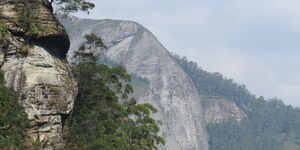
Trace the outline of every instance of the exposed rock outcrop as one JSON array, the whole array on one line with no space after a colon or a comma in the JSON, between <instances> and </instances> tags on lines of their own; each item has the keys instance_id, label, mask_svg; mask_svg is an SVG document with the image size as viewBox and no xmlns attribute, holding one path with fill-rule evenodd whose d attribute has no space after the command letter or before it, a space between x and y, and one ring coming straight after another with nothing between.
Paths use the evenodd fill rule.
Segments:
<instances>
[{"instance_id":1,"label":"exposed rock outcrop","mask_svg":"<svg viewBox=\"0 0 300 150\"><path fill-rule=\"evenodd\" d=\"M153 104L158 110L154 117L162 121L161 134L167 141L166 146L159 148L165 150L208 150L207 136L204 127L204 119L202 109L202 101L189 77L172 58L169 53L149 31L140 25L136 23L128 21L104 20L95 20L79 19L73 18L72 20L62 22L66 26L72 41L71 50L76 50L81 42L83 42L83 35L92 32L102 36L107 46L109 47L107 56L114 61L125 66L129 72L134 73L143 78L147 78L149 82L149 87L145 88L145 93L138 98L139 103L147 102ZM72 56L72 51L68 54Z\"/></svg>"},{"instance_id":2,"label":"exposed rock outcrop","mask_svg":"<svg viewBox=\"0 0 300 150\"><path fill-rule=\"evenodd\" d=\"M245 119L246 115L241 109L237 107L235 103L218 97L213 96L209 96L205 98L203 105L203 109L206 123L221 123L227 121L228 121L228 119L232 118L239 122Z\"/></svg>"},{"instance_id":3,"label":"exposed rock outcrop","mask_svg":"<svg viewBox=\"0 0 300 150\"><path fill-rule=\"evenodd\" d=\"M65 56L69 49L70 43L68 36L65 31L63 26L61 25L53 14L52 10L48 8L52 7L48 0L2 0L0 3L0 12L1 24L5 24L9 26L9 30L13 35L22 37L28 42L32 44L39 45L47 49L52 51L56 56L65 57Z\"/></svg>"},{"instance_id":4,"label":"exposed rock outcrop","mask_svg":"<svg viewBox=\"0 0 300 150\"><path fill-rule=\"evenodd\" d=\"M62 128L65 117L72 109L77 90L76 83L71 73L70 69L66 60L64 59L69 47L69 39L61 24L55 18L52 13L50 5L47 0L30 0L26 1L8 0L2 0L0 3L0 25L2 32L0 36L1 41L0 50L0 67L5 73L6 84L18 91L20 98L20 102L24 107L31 124L27 131L28 135L28 149L30 149L30 140L40 140L42 149L47 150L57 150L62 149ZM26 15L29 10L31 14Z\"/></svg>"}]
</instances>

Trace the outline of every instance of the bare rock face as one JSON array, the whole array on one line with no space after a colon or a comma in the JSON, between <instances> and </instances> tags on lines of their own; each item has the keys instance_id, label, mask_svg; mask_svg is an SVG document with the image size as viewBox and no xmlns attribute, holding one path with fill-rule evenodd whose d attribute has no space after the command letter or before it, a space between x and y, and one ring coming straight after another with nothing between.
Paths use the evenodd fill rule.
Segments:
<instances>
[{"instance_id":1,"label":"bare rock face","mask_svg":"<svg viewBox=\"0 0 300 150\"><path fill-rule=\"evenodd\" d=\"M128 71L148 80L149 86L137 100L141 103L150 103L155 106L158 110L154 117L162 122L161 130L160 134L165 138L167 142L165 146L159 148L163 150L208 150L207 136L204 127L205 125L202 110L202 101L197 92L192 81L189 77L172 58L169 53L149 31L140 25L136 23L128 21L104 20L96 20L78 19L74 18L70 20L62 22L66 26L71 38L72 43L69 55L72 55L72 50L76 50L81 42L83 42L83 35L93 32L102 37L109 48L107 52L107 57L116 62L125 66Z\"/></svg>"},{"instance_id":2,"label":"bare rock face","mask_svg":"<svg viewBox=\"0 0 300 150\"><path fill-rule=\"evenodd\" d=\"M235 119L238 123L239 122L246 118L246 114L239 108L237 107L235 103L218 97L214 97L210 96L205 98L203 106L204 114L206 123L220 123L228 121L231 118Z\"/></svg>"},{"instance_id":3,"label":"bare rock face","mask_svg":"<svg viewBox=\"0 0 300 150\"><path fill-rule=\"evenodd\" d=\"M0 67L5 73L5 78L7 86L14 88L19 94L20 98L20 102L24 107L31 124L27 131L28 135L28 149L30 149L30 141L40 140L41 144L41 149L48 150L57 150L62 149L62 129L64 120L66 116L72 110L75 97L77 93L77 86L66 60L64 59L69 47L69 40L67 34L62 30L63 28L55 18L52 13L51 8L47 0L30 0L17 2L17 0L2 0L0 3L0 26L2 33L0 36ZM34 17L26 27L20 16L24 17L22 13L27 13L18 8L25 8L30 7Z\"/></svg>"}]
</instances>

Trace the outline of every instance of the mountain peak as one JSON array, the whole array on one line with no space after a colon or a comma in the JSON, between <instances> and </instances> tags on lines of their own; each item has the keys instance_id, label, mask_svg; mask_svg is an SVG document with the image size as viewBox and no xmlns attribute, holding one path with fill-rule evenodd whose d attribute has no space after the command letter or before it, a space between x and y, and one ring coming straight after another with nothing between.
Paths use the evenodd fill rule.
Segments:
<instances>
[{"instance_id":1,"label":"mountain peak","mask_svg":"<svg viewBox=\"0 0 300 150\"><path fill-rule=\"evenodd\" d=\"M102 20L79 19L74 22L61 21L66 27L71 38L71 49L69 55L72 55L72 51L77 50L79 45L83 40L82 36L90 32L95 33L103 38L108 47L106 55L109 59L116 63L124 66L128 71L146 79L149 83L142 94L137 97L139 103L150 103L159 110L154 116L154 118L163 122L160 134L165 138L167 142L165 146L160 148L166 150L178 150L182 149L189 150L207 150L208 146L203 115L202 114L202 105L201 100L190 78L173 59L169 53L155 37L152 33L139 24L131 21L113 20L108 19Z\"/></svg>"}]
</instances>

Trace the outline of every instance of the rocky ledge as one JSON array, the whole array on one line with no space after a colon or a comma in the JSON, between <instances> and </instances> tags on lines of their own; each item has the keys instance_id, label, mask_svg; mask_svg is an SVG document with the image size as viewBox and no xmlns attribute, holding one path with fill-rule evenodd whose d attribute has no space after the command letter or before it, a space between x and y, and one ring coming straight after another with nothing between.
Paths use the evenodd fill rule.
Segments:
<instances>
[{"instance_id":1,"label":"rocky ledge","mask_svg":"<svg viewBox=\"0 0 300 150\"><path fill-rule=\"evenodd\" d=\"M227 121L231 118L234 119L239 122L246 118L246 114L233 102L218 97L212 96L207 96L203 102L203 109L206 123L219 123Z\"/></svg>"}]
</instances>

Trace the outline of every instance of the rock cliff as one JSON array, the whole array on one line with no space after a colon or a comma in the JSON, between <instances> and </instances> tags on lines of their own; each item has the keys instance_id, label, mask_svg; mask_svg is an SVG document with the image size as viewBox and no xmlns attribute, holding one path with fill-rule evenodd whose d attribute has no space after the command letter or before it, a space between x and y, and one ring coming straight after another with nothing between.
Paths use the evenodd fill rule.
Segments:
<instances>
[{"instance_id":1,"label":"rock cliff","mask_svg":"<svg viewBox=\"0 0 300 150\"><path fill-rule=\"evenodd\" d=\"M220 123L228 121L228 119L232 118L239 122L246 118L246 114L239 108L238 108L234 102L230 101L217 97L207 96L205 98L203 106L204 114L206 123Z\"/></svg>"},{"instance_id":2,"label":"rock cliff","mask_svg":"<svg viewBox=\"0 0 300 150\"><path fill-rule=\"evenodd\" d=\"M0 29L1 33L0 38L0 67L5 73L5 78L7 86L14 88L18 92L20 97L19 101L23 105L31 123L27 131L28 135L28 149L30 149L30 141L37 140L41 142L42 149L47 150L56 150L62 149L62 128L65 117L72 109L75 97L77 93L76 83L71 73L66 59L64 59L69 48L69 39L62 25L56 19L52 12L51 7L47 0L30 0L26 1L8 0L0 0Z\"/></svg>"},{"instance_id":3,"label":"rock cliff","mask_svg":"<svg viewBox=\"0 0 300 150\"><path fill-rule=\"evenodd\" d=\"M77 49L80 43L83 42L83 35L92 32L102 36L107 46L109 47L106 56L110 59L117 63L125 66L129 72L134 73L143 78L146 78L149 82L148 86L138 98L138 102L147 102L153 104L158 110L154 117L162 121L161 134L167 141L166 146L159 148L165 150L208 150L207 136L204 127L204 119L202 109L202 100L199 96L190 78L171 57L169 53L149 31L137 23L128 21L104 20L92 20L72 18L74 19L61 21L67 28L72 43L69 55L72 55L73 51Z\"/></svg>"}]
</instances>

